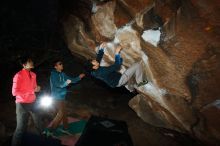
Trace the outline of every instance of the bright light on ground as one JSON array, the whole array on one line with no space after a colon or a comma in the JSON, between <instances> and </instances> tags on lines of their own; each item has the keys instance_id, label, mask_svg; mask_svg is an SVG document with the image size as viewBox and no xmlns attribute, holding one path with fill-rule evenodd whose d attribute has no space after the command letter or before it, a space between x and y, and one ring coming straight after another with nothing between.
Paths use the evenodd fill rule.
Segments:
<instances>
[{"instance_id":1,"label":"bright light on ground","mask_svg":"<svg viewBox=\"0 0 220 146\"><path fill-rule=\"evenodd\" d=\"M51 97L47 96L43 96L45 97L42 97L40 101L40 105L44 107L48 107L51 106L52 102L53 102Z\"/></svg>"}]
</instances>

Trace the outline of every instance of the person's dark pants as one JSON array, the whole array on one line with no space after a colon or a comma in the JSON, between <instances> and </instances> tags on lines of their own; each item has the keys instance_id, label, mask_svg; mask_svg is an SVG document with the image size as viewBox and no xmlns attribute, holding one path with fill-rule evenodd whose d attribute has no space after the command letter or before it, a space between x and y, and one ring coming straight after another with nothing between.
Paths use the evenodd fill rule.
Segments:
<instances>
[{"instance_id":1,"label":"person's dark pants","mask_svg":"<svg viewBox=\"0 0 220 146\"><path fill-rule=\"evenodd\" d=\"M13 135L12 140L12 146L20 146L22 137L27 128L28 124L28 122L30 115L32 116L35 126L38 132L41 133L42 131L42 122L39 115L36 111L35 106L34 108L34 103L16 103L16 116L17 124L16 129Z\"/></svg>"},{"instance_id":2,"label":"person's dark pants","mask_svg":"<svg viewBox=\"0 0 220 146\"><path fill-rule=\"evenodd\" d=\"M68 127L68 123L65 104L65 100L57 100L56 103L56 108L57 108L56 110L57 112L55 117L52 122L51 128L54 129L56 129L62 121L63 123L63 125L66 130Z\"/></svg>"}]
</instances>

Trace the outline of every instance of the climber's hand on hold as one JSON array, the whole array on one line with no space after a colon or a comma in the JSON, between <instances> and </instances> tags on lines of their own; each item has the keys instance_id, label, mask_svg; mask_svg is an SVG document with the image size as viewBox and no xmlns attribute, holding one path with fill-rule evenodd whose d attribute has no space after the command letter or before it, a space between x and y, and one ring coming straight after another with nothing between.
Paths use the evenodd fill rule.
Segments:
<instances>
[{"instance_id":1,"label":"climber's hand on hold","mask_svg":"<svg viewBox=\"0 0 220 146\"><path fill-rule=\"evenodd\" d=\"M119 54L122 48L121 45L118 45L116 48L116 49L115 53L118 54Z\"/></svg>"}]
</instances>

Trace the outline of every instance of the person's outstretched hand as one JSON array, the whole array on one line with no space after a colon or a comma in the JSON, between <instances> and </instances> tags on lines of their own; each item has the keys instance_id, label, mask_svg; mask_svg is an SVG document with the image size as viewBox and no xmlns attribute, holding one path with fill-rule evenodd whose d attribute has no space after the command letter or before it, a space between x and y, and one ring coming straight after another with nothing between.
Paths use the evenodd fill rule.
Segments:
<instances>
[{"instance_id":1,"label":"person's outstretched hand","mask_svg":"<svg viewBox=\"0 0 220 146\"><path fill-rule=\"evenodd\" d=\"M71 82L71 80L67 79L66 83L67 83L68 86Z\"/></svg>"},{"instance_id":2,"label":"person's outstretched hand","mask_svg":"<svg viewBox=\"0 0 220 146\"><path fill-rule=\"evenodd\" d=\"M106 48L107 44L108 43L105 42L101 43L100 48Z\"/></svg>"},{"instance_id":3,"label":"person's outstretched hand","mask_svg":"<svg viewBox=\"0 0 220 146\"><path fill-rule=\"evenodd\" d=\"M115 54L116 52L116 54L120 53L120 52L122 48L119 44L116 48Z\"/></svg>"},{"instance_id":4,"label":"person's outstretched hand","mask_svg":"<svg viewBox=\"0 0 220 146\"><path fill-rule=\"evenodd\" d=\"M85 78L85 74L83 73L79 75L79 76L81 80L84 76Z\"/></svg>"}]
</instances>

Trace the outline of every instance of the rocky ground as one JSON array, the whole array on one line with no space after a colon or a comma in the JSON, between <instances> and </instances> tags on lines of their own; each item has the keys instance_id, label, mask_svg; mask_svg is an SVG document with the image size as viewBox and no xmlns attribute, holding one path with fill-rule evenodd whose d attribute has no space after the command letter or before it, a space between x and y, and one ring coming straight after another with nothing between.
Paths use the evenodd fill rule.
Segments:
<instances>
[{"instance_id":1,"label":"rocky ground","mask_svg":"<svg viewBox=\"0 0 220 146\"><path fill-rule=\"evenodd\" d=\"M67 98L67 103L68 115L74 117L88 119L92 115L96 115L106 117L117 120L122 120L127 122L129 132L133 141L134 146L158 146L162 145L169 146L177 146L202 145L201 143L187 135L166 129L157 128L150 125L142 121L136 114L128 105L128 101L136 94L130 93L124 88L114 89L109 88L101 82L94 80L90 78L85 78L78 84L74 85L69 88ZM0 136L3 138L0 138L1 145L7 145L13 132L15 128L16 123L15 116L15 106L13 98L10 94L10 89L6 89L5 97L1 99L0 105L1 109L0 118ZM76 75L82 72L82 65L73 57L64 53L64 65L66 73ZM50 73L50 69L47 62L40 67L36 69L38 76L38 81L44 91L48 89L48 78ZM29 124L29 130L32 129L33 124Z\"/></svg>"}]
</instances>

